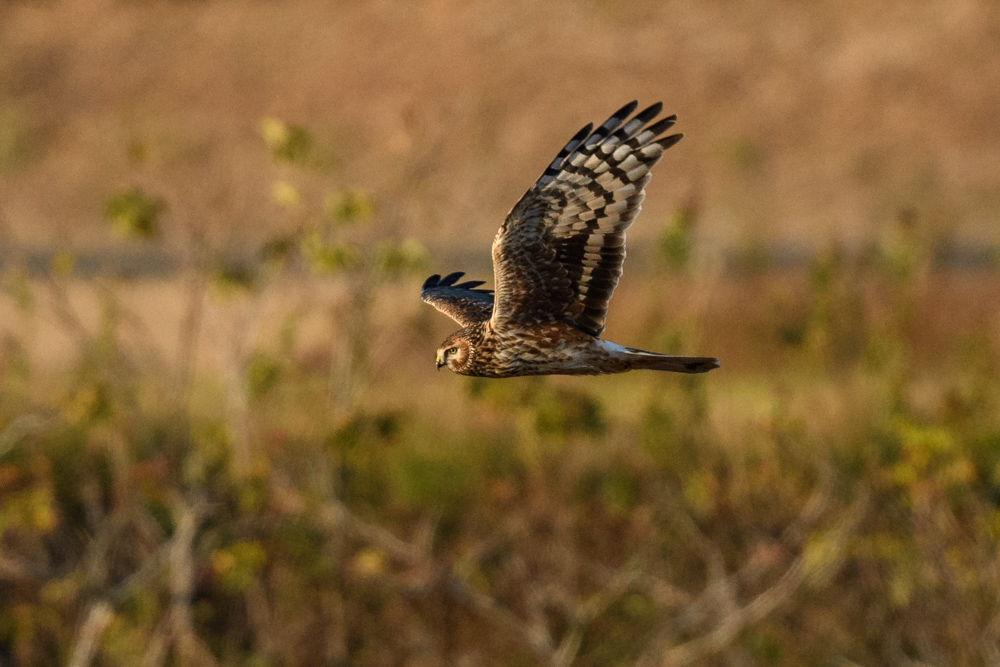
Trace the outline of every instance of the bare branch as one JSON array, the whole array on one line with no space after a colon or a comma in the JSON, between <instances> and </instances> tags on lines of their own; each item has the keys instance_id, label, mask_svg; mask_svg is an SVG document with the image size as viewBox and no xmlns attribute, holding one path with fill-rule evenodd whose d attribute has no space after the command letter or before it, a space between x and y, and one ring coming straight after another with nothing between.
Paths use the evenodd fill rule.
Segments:
<instances>
[{"instance_id":1,"label":"bare branch","mask_svg":"<svg viewBox=\"0 0 1000 667\"><path fill-rule=\"evenodd\" d=\"M526 622L530 628L529 633L532 637L544 638L546 644L551 647L553 642L548 626L548 622L545 615L545 602L541 588L535 582L523 558L516 553L511 560L511 566L525 583L525 592L527 617Z\"/></svg>"},{"instance_id":2,"label":"bare branch","mask_svg":"<svg viewBox=\"0 0 1000 667\"><path fill-rule=\"evenodd\" d=\"M612 582L621 577L626 576L632 577L633 587L641 589L651 597L656 605L662 608L673 608L693 604L695 596L649 573L644 571L641 564L632 565L624 572L616 572L600 564L592 563L587 566L590 575L604 586L608 587L615 586Z\"/></svg>"},{"instance_id":3,"label":"bare branch","mask_svg":"<svg viewBox=\"0 0 1000 667\"><path fill-rule=\"evenodd\" d=\"M711 539L705 534L686 510L683 502L665 485L662 491L669 499L670 512L668 518L687 540L696 546L706 564L708 582L701 599L706 603L711 603L716 606L721 614L732 614L736 607L736 594L732 582L726 572L724 555Z\"/></svg>"},{"instance_id":4,"label":"bare branch","mask_svg":"<svg viewBox=\"0 0 1000 667\"><path fill-rule=\"evenodd\" d=\"M157 625L149 639L141 663L141 667L159 667L164 664L169 646L170 638L169 618Z\"/></svg>"},{"instance_id":5,"label":"bare branch","mask_svg":"<svg viewBox=\"0 0 1000 667\"><path fill-rule=\"evenodd\" d=\"M19 416L11 421L0 433L0 457L2 457L22 440L26 437L43 432L51 424L49 419L39 415L28 413Z\"/></svg>"},{"instance_id":6,"label":"bare branch","mask_svg":"<svg viewBox=\"0 0 1000 667\"><path fill-rule=\"evenodd\" d=\"M170 542L169 556L171 601L170 612L170 622L175 644L183 664L199 666L204 665L215 665L216 661L195 632L191 612L191 600L194 588L194 566L192 556L193 544L204 513L204 506L197 503L193 505L181 505L174 535Z\"/></svg>"},{"instance_id":7,"label":"bare branch","mask_svg":"<svg viewBox=\"0 0 1000 667\"><path fill-rule=\"evenodd\" d=\"M51 577L51 572L46 568L40 567L37 563L18 560L0 552L0 580L15 582L42 581Z\"/></svg>"},{"instance_id":8,"label":"bare branch","mask_svg":"<svg viewBox=\"0 0 1000 667\"><path fill-rule=\"evenodd\" d=\"M606 583L603 589L589 598L575 609L571 621L571 626L562 639L550 663L555 667L569 667L577 657L584 634L589 624L602 614L624 594L642 580L643 574L635 567L614 574Z\"/></svg>"},{"instance_id":9,"label":"bare branch","mask_svg":"<svg viewBox=\"0 0 1000 667\"><path fill-rule=\"evenodd\" d=\"M329 501L322 507L320 516L333 525L343 528L355 537L378 547L392 557L406 564L436 574L431 577L437 580L443 590L493 624L505 629L508 633L520 637L539 658L548 659L554 650L551 639L546 630L533 623L529 624L522 620L491 597L477 590L448 568L433 562L423 549L400 539L385 529L361 519L339 502Z\"/></svg>"},{"instance_id":10,"label":"bare branch","mask_svg":"<svg viewBox=\"0 0 1000 667\"><path fill-rule=\"evenodd\" d=\"M334 501L328 501L319 510L319 516L320 522L328 526L345 530L362 540L378 547L391 557L403 563L410 565L419 565L424 564L424 554L420 548L398 538L389 531L374 524L368 523L356 515L340 502ZM290 491L286 489L286 493L295 493Z\"/></svg>"},{"instance_id":11,"label":"bare branch","mask_svg":"<svg viewBox=\"0 0 1000 667\"><path fill-rule=\"evenodd\" d=\"M71 333L82 350L88 348L92 341L92 336L77 314L71 303L64 286L50 274L46 274L46 282L52 302L52 307L56 317Z\"/></svg>"},{"instance_id":12,"label":"bare branch","mask_svg":"<svg viewBox=\"0 0 1000 667\"><path fill-rule=\"evenodd\" d=\"M797 543L806 535L810 529L822 516L829 508L830 502L834 487L834 475L832 467L828 463L820 467L820 477L819 482L795 520L790 523L782 532L781 541L787 544Z\"/></svg>"},{"instance_id":13,"label":"bare branch","mask_svg":"<svg viewBox=\"0 0 1000 667\"><path fill-rule=\"evenodd\" d=\"M749 603L722 618L714 629L703 635L668 650L659 663L663 665L677 666L693 664L708 655L719 652L729 645L735 636L746 627L758 623L784 603L801 588L808 583L822 581L841 565L845 545L865 514L869 499L867 488L853 503L842 520L826 534L823 558L818 562L813 562L807 549L798 557L775 584L760 594Z\"/></svg>"},{"instance_id":14,"label":"bare branch","mask_svg":"<svg viewBox=\"0 0 1000 667\"><path fill-rule=\"evenodd\" d=\"M192 228L189 241L190 247L185 256L186 271L187 275L184 296L184 311L178 333L178 344L173 389L173 398L178 409L183 405L194 372L199 338L201 331L204 314L207 283L204 264L207 247L204 232L199 228Z\"/></svg>"},{"instance_id":15,"label":"bare branch","mask_svg":"<svg viewBox=\"0 0 1000 667\"><path fill-rule=\"evenodd\" d=\"M540 658L547 661L552 659L554 649L551 639L546 631L535 624L526 623L491 597L479 591L462 579L451 573L443 573L440 580L443 589L455 599L470 608L492 624L504 629L507 633L518 637Z\"/></svg>"},{"instance_id":16,"label":"bare branch","mask_svg":"<svg viewBox=\"0 0 1000 667\"><path fill-rule=\"evenodd\" d=\"M492 597L478 590L454 572L452 568L436 563L427 550L426 535L420 538L423 547L402 540L384 528L363 520L338 501L330 500L323 504L317 512L320 523L331 529L347 532L355 538L375 546L397 561L426 573L429 581L457 601L469 608L489 623L501 628L508 634L518 638L541 660L550 661L554 654L555 648L546 628L523 620ZM287 485L280 485L279 490L285 503L301 508L306 506L306 501Z\"/></svg>"},{"instance_id":17,"label":"bare branch","mask_svg":"<svg viewBox=\"0 0 1000 667\"><path fill-rule=\"evenodd\" d=\"M91 605L75 641L69 662L69 667L86 667L91 664L97 649L98 640L113 619L113 613L111 605L106 600L100 600Z\"/></svg>"}]
</instances>

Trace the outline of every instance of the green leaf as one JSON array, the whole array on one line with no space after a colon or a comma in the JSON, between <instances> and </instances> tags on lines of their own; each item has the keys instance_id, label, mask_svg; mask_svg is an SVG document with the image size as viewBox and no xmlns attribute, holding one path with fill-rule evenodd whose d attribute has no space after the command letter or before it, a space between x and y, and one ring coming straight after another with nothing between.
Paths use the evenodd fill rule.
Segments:
<instances>
[{"instance_id":1,"label":"green leaf","mask_svg":"<svg viewBox=\"0 0 1000 667\"><path fill-rule=\"evenodd\" d=\"M289 125L279 119L267 117L261 120L259 126L259 132L271 152L273 159L279 162L295 164L301 164L305 162L312 148L313 142L311 135L302 126Z\"/></svg>"},{"instance_id":2,"label":"green leaf","mask_svg":"<svg viewBox=\"0 0 1000 667\"><path fill-rule=\"evenodd\" d=\"M277 361L265 352L259 350L251 354L247 364L246 373L248 388L252 398L261 398L272 390L280 378L281 368Z\"/></svg>"},{"instance_id":3,"label":"green leaf","mask_svg":"<svg viewBox=\"0 0 1000 667\"><path fill-rule=\"evenodd\" d=\"M685 207L676 211L662 231L659 240L659 246L660 256L669 271L680 272L687 267L690 261L693 249L694 211L692 207Z\"/></svg>"},{"instance_id":4,"label":"green leaf","mask_svg":"<svg viewBox=\"0 0 1000 667\"><path fill-rule=\"evenodd\" d=\"M361 264L360 254L354 246L343 244L335 244L326 242L319 233L313 232L306 236L302 244L302 252L312 268L318 273L332 273L338 271L355 268Z\"/></svg>"},{"instance_id":5,"label":"green leaf","mask_svg":"<svg viewBox=\"0 0 1000 667\"><path fill-rule=\"evenodd\" d=\"M211 554L212 569L218 580L224 588L233 591L243 591L254 581L267 561L267 555L264 549L258 542L248 541L239 541L224 549L217 550Z\"/></svg>"},{"instance_id":6,"label":"green leaf","mask_svg":"<svg viewBox=\"0 0 1000 667\"><path fill-rule=\"evenodd\" d=\"M223 294L232 294L236 292L248 291L254 288L257 279L256 272L247 262L228 259L223 259L217 266L213 276L215 285Z\"/></svg>"},{"instance_id":7,"label":"green leaf","mask_svg":"<svg viewBox=\"0 0 1000 667\"><path fill-rule=\"evenodd\" d=\"M166 209L166 204L162 199L149 195L143 188L136 186L112 195L107 201L105 207L105 217L111 222L112 228L117 234L126 238L139 238L146 239L155 237L159 230L159 218Z\"/></svg>"},{"instance_id":8,"label":"green leaf","mask_svg":"<svg viewBox=\"0 0 1000 667\"><path fill-rule=\"evenodd\" d=\"M342 192L328 195L325 204L325 209L329 217L339 224L349 224L368 221L373 216L373 204L369 195L359 190L349 189Z\"/></svg>"},{"instance_id":9,"label":"green leaf","mask_svg":"<svg viewBox=\"0 0 1000 667\"><path fill-rule=\"evenodd\" d=\"M292 184L286 181L277 181L272 186L272 198L274 202L287 209L292 209L297 207L301 202L301 197L296 187Z\"/></svg>"},{"instance_id":10,"label":"green leaf","mask_svg":"<svg viewBox=\"0 0 1000 667\"><path fill-rule=\"evenodd\" d=\"M417 273L423 270L428 255L423 245L413 239L407 239L399 243L388 241L383 241L376 246L376 266L381 273L388 275L397 275Z\"/></svg>"},{"instance_id":11,"label":"green leaf","mask_svg":"<svg viewBox=\"0 0 1000 667\"><path fill-rule=\"evenodd\" d=\"M3 282L3 289L12 299L22 315L31 315L34 311L34 299L31 288L30 278L26 272L16 268L12 268L6 272Z\"/></svg>"}]
</instances>

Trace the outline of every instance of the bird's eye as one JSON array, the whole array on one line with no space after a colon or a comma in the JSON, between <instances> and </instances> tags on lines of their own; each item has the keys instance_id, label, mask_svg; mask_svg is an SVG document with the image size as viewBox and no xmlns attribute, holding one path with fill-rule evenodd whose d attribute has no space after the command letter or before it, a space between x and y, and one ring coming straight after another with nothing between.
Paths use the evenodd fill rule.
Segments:
<instances>
[{"instance_id":1,"label":"bird's eye","mask_svg":"<svg viewBox=\"0 0 1000 667\"><path fill-rule=\"evenodd\" d=\"M458 351L458 347L456 346L448 349L447 352L449 355L456 354Z\"/></svg>"}]
</instances>

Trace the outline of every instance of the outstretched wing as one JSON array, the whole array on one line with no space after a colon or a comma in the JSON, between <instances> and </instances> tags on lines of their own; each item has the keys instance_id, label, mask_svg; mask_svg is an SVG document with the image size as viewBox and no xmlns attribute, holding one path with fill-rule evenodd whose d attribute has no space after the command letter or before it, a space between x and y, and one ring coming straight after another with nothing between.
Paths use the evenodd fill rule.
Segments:
<instances>
[{"instance_id":1,"label":"outstretched wing","mask_svg":"<svg viewBox=\"0 0 1000 667\"><path fill-rule=\"evenodd\" d=\"M476 289L485 281L468 281L456 284L465 273L456 271L442 278L438 273L429 277L422 286L421 295L422 299L453 319L464 327L488 320L493 310L494 298L492 290Z\"/></svg>"},{"instance_id":2,"label":"outstretched wing","mask_svg":"<svg viewBox=\"0 0 1000 667\"><path fill-rule=\"evenodd\" d=\"M679 141L682 135L659 136L675 124L676 116L670 116L648 125L662 110L662 104L656 103L626 121L638 105L632 101L592 132L589 124L572 138L534 185L511 210L496 237L492 247L497 298L492 316L494 327L513 322L521 325L561 320L597 337L604 329L608 305L620 277L625 256L625 232L639 212L653 165L660 159L664 150Z\"/></svg>"}]
</instances>

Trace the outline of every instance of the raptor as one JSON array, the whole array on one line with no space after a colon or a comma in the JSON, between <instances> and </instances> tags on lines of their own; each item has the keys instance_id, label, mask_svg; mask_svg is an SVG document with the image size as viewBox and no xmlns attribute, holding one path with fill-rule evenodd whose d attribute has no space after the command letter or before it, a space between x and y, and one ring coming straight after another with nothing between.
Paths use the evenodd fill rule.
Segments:
<instances>
[{"instance_id":1,"label":"raptor","mask_svg":"<svg viewBox=\"0 0 1000 667\"><path fill-rule=\"evenodd\" d=\"M720 366L717 358L666 355L627 347L602 339L609 303L623 271L626 232L640 211L653 166L660 160L664 151L682 138L682 134L662 135L677 122L673 115L655 121L663 106L659 102L632 116L639 104L634 101L621 108L595 130L590 123L573 136L533 186L509 212L492 245L495 290L482 289L483 281L461 281L464 272L430 276L422 286L421 298L463 326L445 340L437 352L436 365L463 375L497 378L548 374L595 375L642 369L702 374Z\"/></svg>"}]
</instances>

